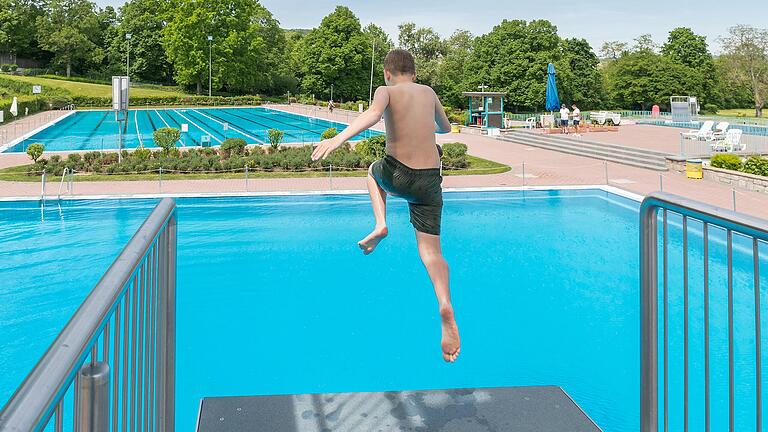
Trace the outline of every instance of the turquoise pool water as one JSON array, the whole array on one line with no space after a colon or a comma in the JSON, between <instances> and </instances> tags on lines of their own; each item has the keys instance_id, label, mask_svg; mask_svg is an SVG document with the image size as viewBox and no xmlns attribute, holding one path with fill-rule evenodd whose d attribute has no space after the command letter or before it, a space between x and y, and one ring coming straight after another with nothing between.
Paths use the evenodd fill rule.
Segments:
<instances>
[{"instance_id":1,"label":"turquoise pool water","mask_svg":"<svg viewBox=\"0 0 768 432\"><path fill-rule=\"evenodd\" d=\"M216 146L228 138L242 138L249 144L268 144L267 130L275 128L284 131L284 143L305 143L318 142L323 131L329 128L344 129L345 124L262 107L242 108L187 108L165 109L141 109L129 110L124 127L123 148L132 149L142 145L147 148L155 147L152 136L154 130L165 127L181 129L183 124L187 124L188 132L184 133L176 146L200 146L204 137L208 137L211 145ZM24 152L31 143L43 143L48 151L92 150L118 149L119 124L113 111L77 111L43 130L9 148L5 152ZM369 130L352 139L358 140L382 133L374 130Z\"/></svg>"},{"instance_id":2,"label":"turquoise pool water","mask_svg":"<svg viewBox=\"0 0 768 432\"><path fill-rule=\"evenodd\" d=\"M463 344L460 361L447 365L440 358L438 317L432 288L419 260L405 202L390 199L390 235L372 256L362 256L355 244L373 225L367 195L344 195L179 199L177 424L180 431L193 429L200 397L207 396L556 384L562 386L591 417L608 432L636 432L639 422L639 321L637 203L600 190L572 191L447 193L444 220L444 251L451 265L453 293ZM0 203L0 405L9 397L157 201L153 200L92 200L49 203L42 210L36 202ZM751 274L748 252L737 242L736 270L738 415L737 430L754 430L753 367L749 357L755 347L749 340L755 322L750 310ZM712 276L713 430L727 426L727 371L724 367L725 301L722 280ZM671 219L670 267L680 269L680 231ZM681 316L681 277L670 277L671 316ZM713 231L711 272L722 270L724 248ZM701 340L692 336L692 367L701 364ZM672 378L680 374L682 352L670 352ZM691 282L691 308L701 307L700 283ZM680 380L670 381L671 403L681 405ZM691 263L700 258L695 226L691 226ZM683 322L670 320L670 339L680 342ZM691 377L691 401L701 400L699 375ZM701 330L701 316L691 313L691 333ZM679 411L670 417L673 430L682 429Z\"/></svg>"}]
</instances>

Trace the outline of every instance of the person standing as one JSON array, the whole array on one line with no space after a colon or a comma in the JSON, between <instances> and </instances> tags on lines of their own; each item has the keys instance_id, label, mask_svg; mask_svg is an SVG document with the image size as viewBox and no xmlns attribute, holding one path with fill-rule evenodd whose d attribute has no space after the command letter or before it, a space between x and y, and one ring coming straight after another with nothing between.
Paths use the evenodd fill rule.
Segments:
<instances>
[{"instance_id":1,"label":"person standing","mask_svg":"<svg viewBox=\"0 0 768 432\"><path fill-rule=\"evenodd\" d=\"M562 104L560 111L560 122L562 133L568 133L569 119L570 110L567 108L565 104Z\"/></svg>"},{"instance_id":2,"label":"person standing","mask_svg":"<svg viewBox=\"0 0 768 432\"><path fill-rule=\"evenodd\" d=\"M572 107L573 111L572 112L572 119L575 130L578 132L580 123L581 112L580 111L576 104L573 104Z\"/></svg>"},{"instance_id":3,"label":"person standing","mask_svg":"<svg viewBox=\"0 0 768 432\"><path fill-rule=\"evenodd\" d=\"M328 107L329 113L332 113L335 107L333 100L329 100Z\"/></svg>"}]
</instances>

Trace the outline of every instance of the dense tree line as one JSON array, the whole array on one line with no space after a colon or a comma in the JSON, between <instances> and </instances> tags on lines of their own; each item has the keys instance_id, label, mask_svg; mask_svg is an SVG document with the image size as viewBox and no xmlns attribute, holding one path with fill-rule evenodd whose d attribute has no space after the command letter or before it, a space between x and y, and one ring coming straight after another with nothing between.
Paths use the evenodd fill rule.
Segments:
<instances>
[{"instance_id":1,"label":"dense tree line","mask_svg":"<svg viewBox=\"0 0 768 432\"><path fill-rule=\"evenodd\" d=\"M759 112L768 96L768 32L748 26L735 26L722 40L724 54L714 57L706 39L687 28L674 28L664 43L659 45L648 35L641 35L632 42L607 41L597 54L585 39L561 37L553 24L545 20L504 20L485 35L475 35L460 29L445 39L432 29L407 22L400 24L396 42L374 23L364 27L350 9L339 5L312 30L285 30L259 0L130 0L117 11L110 7L100 9L91 0L0 0L0 53L35 60L61 74L103 78L125 72L130 43L130 76L140 81L179 85L198 93L208 90L209 54L212 60L211 84L215 93L284 95L300 93L322 99L351 100L368 100L372 60L375 70L373 87L384 84L380 71L385 53L396 45L408 49L416 57L419 81L434 87L448 106L461 107L467 103L460 93L481 88L507 92L506 107L519 112L543 110L547 63L556 65L561 100L588 108L648 109L655 104L667 107L671 95L696 95L707 109L754 107Z\"/></svg>"}]
</instances>

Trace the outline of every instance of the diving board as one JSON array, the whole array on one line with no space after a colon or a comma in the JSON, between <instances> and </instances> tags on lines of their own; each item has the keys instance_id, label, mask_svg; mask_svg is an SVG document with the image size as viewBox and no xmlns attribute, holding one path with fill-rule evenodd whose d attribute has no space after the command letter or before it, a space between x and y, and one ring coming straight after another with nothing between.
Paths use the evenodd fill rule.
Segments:
<instances>
[{"instance_id":1,"label":"diving board","mask_svg":"<svg viewBox=\"0 0 768 432\"><path fill-rule=\"evenodd\" d=\"M196 432L268 431L272 432L421 431L473 431L488 430L526 432L600 432L599 428L560 387L542 386L387 392L311 394L241 397L210 397L202 399Z\"/></svg>"}]
</instances>

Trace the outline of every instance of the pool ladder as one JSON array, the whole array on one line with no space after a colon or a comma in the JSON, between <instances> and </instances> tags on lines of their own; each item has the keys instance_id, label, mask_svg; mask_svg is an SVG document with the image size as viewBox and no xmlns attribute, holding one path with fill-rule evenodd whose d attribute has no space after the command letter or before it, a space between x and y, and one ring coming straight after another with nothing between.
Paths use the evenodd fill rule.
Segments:
<instances>
[{"instance_id":1,"label":"pool ladder","mask_svg":"<svg viewBox=\"0 0 768 432\"><path fill-rule=\"evenodd\" d=\"M65 183L66 181L66 189L65 193L71 196L73 189L73 180L74 170L67 167L63 171L60 183L60 186L58 194L58 199L61 200L62 192Z\"/></svg>"}]
</instances>

